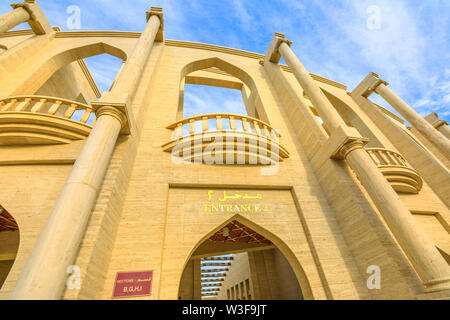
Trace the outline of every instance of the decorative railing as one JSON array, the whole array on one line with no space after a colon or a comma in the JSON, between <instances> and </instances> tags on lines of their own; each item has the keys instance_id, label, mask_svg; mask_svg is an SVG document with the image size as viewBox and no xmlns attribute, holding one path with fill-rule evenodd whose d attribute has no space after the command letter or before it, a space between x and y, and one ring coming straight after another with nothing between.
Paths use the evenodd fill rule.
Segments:
<instances>
[{"instance_id":1,"label":"decorative railing","mask_svg":"<svg viewBox=\"0 0 450 320\"><path fill-rule=\"evenodd\" d=\"M193 153L189 153L189 157L195 157L195 151L199 151L193 146L194 141L198 141L199 137L205 138L202 147L201 152L205 152L205 148L212 142L219 142L213 138L220 133L224 139L222 143L224 146L223 150L225 155L231 151L238 154L239 150L246 153L247 157L253 155L263 155L267 158L275 159L274 152L278 153L275 160L279 161L289 156L288 151L280 145L280 134L265 122L255 118L243 115L224 113L215 113L213 114L203 114L183 119L171 124L166 128L174 130L171 141L163 145L164 151L172 151L175 146L181 144L192 148ZM230 143L231 137L234 145L225 147L225 144ZM258 161L258 164L262 164L266 161Z\"/></svg>"},{"instance_id":2,"label":"decorative railing","mask_svg":"<svg viewBox=\"0 0 450 320\"><path fill-rule=\"evenodd\" d=\"M46 96L26 95L22 96L17 96L0 99L0 112L22 112L41 113L59 116L72 120L77 111L83 111L83 112L78 120L74 120L82 123L87 123L88 120L93 112L93 110L91 106L78 102L70 100Z\"/></svg>"},{"instance_id":3,"label":"decorative railing","mask_svg":"<svg viewBox=\"0 0 450 320\"><path fill-rule=\"evenodd\" d=\"M418 194L417 193L421 190L423 183L421 178L417 172L409 165L403 156L396 152L380 148L365 148L371 158L392 186L397 192Z\"/></svg>"},{"instance_id":4,"label":"decorative railing","mask_svg":"<svg viewBox=\"0 0 450 320\"><path fill-rule=\"evenodd\" d=\"M95 121L95 114L92 106L75 101L53 97L32 95L23 95L0 99L0 145L46 144L54 144L69 143L74 140L78 140L85 139L89 134Z\"/></svg>"},{"instance_id":5,"label":"decorative railing","mask_svg":"<svg viewBox=\"0 0 450 320\"><path fill-rule=\"evenodd\" d=\"M224 119L229 125L229 129L234 131L238 130L237 122L241 122L243 132L252 133L259 135L267 135L274 131L270 125L258 119L246 116L226 113L217 113L213 114L203 114L183 119L167 127L169 129L174 129L176 138L183 136L182 131L183 125L189 124L189 134L194 134L196 126L195 125L196 122L202 122L202 132L205 132L213 130L222 131L224 127ZM215 127L211 128L209 124L209 119L214 119L216 123ZM282 136L278 132L278 137Z\"/></svg>"}]
</instances>

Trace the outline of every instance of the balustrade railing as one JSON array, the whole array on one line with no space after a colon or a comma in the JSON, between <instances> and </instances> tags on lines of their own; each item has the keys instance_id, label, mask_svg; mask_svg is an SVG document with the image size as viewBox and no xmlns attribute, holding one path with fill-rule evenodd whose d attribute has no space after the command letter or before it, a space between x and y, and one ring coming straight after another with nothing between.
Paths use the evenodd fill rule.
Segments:
<instances>
[{"instance_id":1,"label":"balustrade railing","mask_svg":"<svg viewBox=\"0 0 450 320\"><path fill-rule=\"evenodd\" d=\"M403 156L396 152L380 148L365 148L366 151L377 166L396 191L406 193L417 193L422 189L423 181L419 175L407 162Z\"/></svg>"},{"instance_id":2,"label":"balustrade railing","mask_svg":"<svg viewBox=\"0 0 450 320\"><path fill-rule=\"evenodd\" d=\"M25 112L45 114L62 117L79 122L87 124L94 111L91 106L75 101L53 97L30 95L25 95L21 96L17 96L0 99L0 112ZM93 122L89 125L92 125L96 121L94 116Z\"/></svg>"},{"instance_id":3,"label":"balustrade railing","mask_svg":"<svg viewBox=\"0 0 450 320\"><path fill-rule=\"evenodd\" d=\"M203 114L183 119L174 123L167 127L169 129L174 129L175 133L174 137L179 138L183 137L183 126L188 125L188 130L189 134L200 133L196 131L196 123L201 122L200 132L221 131L227 130L234 131L241 131L247 133L252 133L260 136L264 136L269 139L273 133L278 137L281 135L268 124L258 119L242 115L223 113L215 113L213 114ZM209 119L215 120L215 125L210 125Z\"/></svg>"},{"instance_id":4,"label":"balustrade railing","mask_svg":"<svg viewBox=\"0 0 450 320\"><path fill-rule=\"evenodd\" d=\"M289 157L289 153L280 143L280 139L281 135L267 123L258 119L251 117L242 115L226 113L213 113L209 114L202 114L180 120L168 126L167 129L174 130L171 140L162 146L166 152L170 152L176 147L184 147L180 154L194 158L212 151L206 148L212 144L217 144L218 149L215 152L220 149L223 154L227 156L244 156L246 163L251 164L255 155L258 159L258 163L263 164L267 162L263 158L277 159L277 162ZM196 143L201 140L201 149ZM185 153L184 151L190 149L192 150ZM225 139L220 138L221 135Z\"/></svg>"}]
</instances>

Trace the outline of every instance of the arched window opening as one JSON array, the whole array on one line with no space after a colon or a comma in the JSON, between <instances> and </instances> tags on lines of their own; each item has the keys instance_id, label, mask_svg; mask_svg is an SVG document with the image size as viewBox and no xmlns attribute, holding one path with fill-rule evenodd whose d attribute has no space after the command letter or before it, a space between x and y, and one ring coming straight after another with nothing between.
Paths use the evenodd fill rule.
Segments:
<instances>
[{"instance_id":1,"label":"arched window opening","mask_svg":"<svg viewBox=\"0 0 450 320\"><path fill-rule=\"evenodd\" d=\"M203 114L209 114L214 113L219 114L224 113L244 115L248 115L246 109L241 91L225 88L202 85L186 84L184 90L183 118L187 118ZM217 129L217 121L209 118L208 123L210 129ZM201 132L202 128L202 122L195 122L195 132ZM223 121L222 126L223 130L230 130L230 125L229 121ZM189 132L189 124L183 125L183 133L186 134ZM237 121L236 124L236 129L240 131L243 130L241 122Z\"/></svg>"},{"instance_id":2,"label":"arched window opening","mask_svg":"<svg viewBox=\"0 0 450 320\"><path fill-rule=\"evenodd\" d=\"M111 55L107 54L103 54L83 59L89 69L92 76L99 89L100 93L110 91L118 74L122 67L124 62L120 59Z\"/></svg>"},{"instance_id":3,"label":"arched window opening","mask_svg":"<svg viewBox=\"0 0 450 320\"><path fill-rule=\"evenodd\" d=\"M267 238L238 221L233 220L215 232L197 248L186 265L181 278L178 296L180 300L253 300L257 299L272 300L304 300L303 294L298 280L289 262L280 250Z\"/></svg>"},{"instance_id":4,"label":"arched window opening","mask_svg":"<svg viewBox=\"0 0 450 320\"><path fill-rule=\"evenodd\" d=\"M280 145L279 140L281 135L276 128L272 128L269 121L255 83L251 76L236 66L218 58L211 58L188 63L181 72L176 122L171 124L166 128L173 130L170 141L162 146L166 152L172 152L172 155L183 159L184 162L191 162L211 164L232 164L265 165L275 164L290 155L286 149Z\"/></svg>"},{"instance_id":5,"label":"arched window opening","mask_svg":"<svg viewBox=\"0 0 450 320\"><path fill-rule=\"evenodd\" d=\"M14 263L18 249L19 245L19 231L17 223L10 213L6 209L0 205L0 272L0 288L2 287Z\"/></svg>"},{"instance_id":6,"label":"arched window opening","mask_svg":"<svg viewBox=\"0 0 450 320\"><path fill-rule=\"evenodd\" d=\"M75 101L88 105L93 101L98 100L103 92L110 90L119 71L123 64L123 60L108 54L101 54L99 55L75 61L62 67L51 76L34 94L35 96L53 97ZM80 121L84 114L85 110L76 110L73 114L70 119L76 121ZM69 107L69 105L62 105L54 115L63 116ZM95 117L93 112L85 123L91 125ZM52 106L49 103L43 110L44 111Z\"/></svg>"}]
</instances>

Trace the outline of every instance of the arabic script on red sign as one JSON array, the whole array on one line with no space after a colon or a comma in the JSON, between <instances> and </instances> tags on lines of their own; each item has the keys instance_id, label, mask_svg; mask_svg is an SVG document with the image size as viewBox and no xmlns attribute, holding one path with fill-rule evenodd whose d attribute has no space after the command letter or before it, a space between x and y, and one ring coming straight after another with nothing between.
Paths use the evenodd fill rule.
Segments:
<instances>
[{"instance_id":1,"label":"arabic script on red sign","mask_svg":"<svg viewBox=\"0 0 450 320\"><path fill-rule=\"evenodd\" d=\"M147 296L151 295L151 290L153 271L139 271L137 272L118 272L116 277L113 294L113 298L133 297L142 296Z\"/></svg>"}]
</instances>

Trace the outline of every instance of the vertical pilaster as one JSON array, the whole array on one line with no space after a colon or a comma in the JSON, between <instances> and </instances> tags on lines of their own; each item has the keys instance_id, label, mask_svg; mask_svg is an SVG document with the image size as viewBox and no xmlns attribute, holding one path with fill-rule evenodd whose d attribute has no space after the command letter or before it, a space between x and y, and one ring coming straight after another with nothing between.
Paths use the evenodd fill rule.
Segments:
<instances>
[{"instance_id":1,"label":"vertical pilaster","mask_svg":"<svg viewBox=\"0 0 450 320\"><path fill-rule=\"evenodd\" d=\"M391 90L387 87L385 83L381 83L375 88L375 92L381 96L395 109L413 126L419 131L442 152L448 157L450 158L450 142L437 132L435 128L418 114L418 113L399 97Z\"/></svg>"},{"instance_id":2,"label":"vertical pilaster","mask_svg":"<svg viewBox=\"0 0 450 320\"><path fill-rule=\"evenodd\" d=\"M331 134L326 147L329 157L337 159L345 159L356 174L361 183L366 190L397 240L409 258L415 269L422 279L426 292L445 290L450 289L450 267L424 232L416 223L408 209L403 203L386 179L371 160L369 155L363 148L367 141L353 128L348 127L308 72L295 55L290 48L291 42L285 39L283 35L275 34L266 56L271 62L277 63L282 56L294 74L296 78L320 115ZM377 87L384 86L383 82L378 80ZM376 87L370 89L376 90Z\"/></svg>"},{"instance_id":3,"label":"vertical pilaster","mask_svg":"<svg viewBox=\"0 0 450 320\"><path fill-rule=\"evenodd\" d=\"M385 100L407 121L423 135L429 141L436 146L441 153L450 159L450 141L440 134L435 128L435 127L423 118L412 108L391 90L387 87L388 83L380 78L376 73L370 73L355 89L352 94L356 95L360 95L367 98L374 92L380 95Z\"/></svg>"},{"instance_id":4,"label":"vertical pilaster","mask_svg":"<svg viewBox=\"0 0 450 320\"><path fill-rule=\"evenodd\" d=\"M447 122L444 120L439 119L437 114L433 112L424 118L424 119L428 122L437 130L441 133L448 139L450 139L450 128Z\"/></svg>"},{"instance_id":5,"label":"vertical pilaster","mask_svg":"<svg viewBox=\"0 0 450 320\"><path fill-rule=\"evenodd\" d=\"M30 15L27 10L26 10L22 7L18 7L7 13L1 16L0 17L0 34L6 32L11 29L20 24L26 22L31 18Z\"/></svg>"},{"instance_id":6,"label":"vertical pilaster","mask_svg":"<svg viewBox=\"0 0 450 320\"><path fill-rule=\"evenodd\" d=\"M128 102L134 95L160 25L162 11L158 9L158 15L151 15L148 24L135 47L131 56L122 70L111 92L105 93L99 101L92 104L96 112L96 122L66 182L19 278L10 297L12 299L59 299L63 292L67 276L67 268L75 260L78 249L111 159L119 133L130 133L130 126L134 126L134 119Z\"/></svg>"},{"instance_id":7,"label":"vertical pilaster","mask_svg":"<svg viewBox=\"0 0 450 320\"><path fill-rule=\"evenodd\" d=\"M27 22L36 35L40 35L54 32L45 15L35 0L26 0L22 3L15 3L11 4L14 14L8 19L6 19L7 23L6 24L9 29L5 30L4 32L23 22ZM0 34L2 31L1 25L1 16L0 19Z\"/></svg>"},{"instance_id":8,"label":"vertical pilaster","mask_svg":"<svg viewBox=\"0 0 450 320\"><path fill-rule=\"evenodd\" d=\"M65 286L66 272L67 267L73 263L86 227L100 187L114 149L116 141L122 126L127 122L124 114L114 107L104 106L96 110L97 120L73 168L39 237L9 299L58 299L62 294Z\"/></svg>"}]
</instances>

